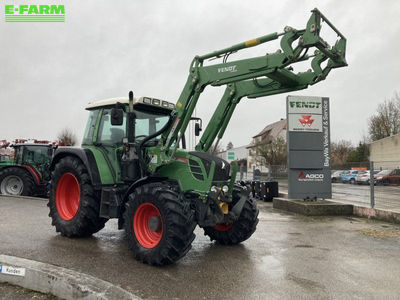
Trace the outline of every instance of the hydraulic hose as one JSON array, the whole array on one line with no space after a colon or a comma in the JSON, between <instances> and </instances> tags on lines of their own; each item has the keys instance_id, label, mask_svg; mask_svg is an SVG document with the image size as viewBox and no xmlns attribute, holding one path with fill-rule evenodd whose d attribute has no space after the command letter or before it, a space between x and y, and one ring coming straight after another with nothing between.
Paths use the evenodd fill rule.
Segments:
<instances>
[{"instance_id":1,"label":"hydraulic hose","mask_svg":"<svg viewBox=\"0 0 400 300\"><path fill-rule=\"evenodd\" d=\"M158 131L148 136L141 141L137 147L137 153L141 170L141 177L144 177L147 167L146 163L143 157L142 150L143 147L147 142L161 134L171 125L174 116L172 113L169 117L169 119L165 125Z\"/></svg>"}]
</instances>

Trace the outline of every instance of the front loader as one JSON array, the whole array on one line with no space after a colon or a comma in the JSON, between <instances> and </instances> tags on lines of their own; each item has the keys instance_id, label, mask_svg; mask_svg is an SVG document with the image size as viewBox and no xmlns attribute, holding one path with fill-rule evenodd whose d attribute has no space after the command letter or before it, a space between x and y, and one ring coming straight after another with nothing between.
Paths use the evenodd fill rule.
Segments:
<instances>
[{"instance_id":1,"label":"front loader","mask_svg":"<svg viewBox=\"0 0 400 300\"><path fill-rule=\"evenodd\" d=\"M318 10L314 9L305 29L297 30L287 26L282 33L273 33L211 53L195 57L191 64L187 81L176 104L148 97L135 98L131 91L128 98L115 98L89 104L86 108L90 113L81 148L59 147L54 156L51 166L52 175L49 205L52 223L61 234L70 237L88 236L102 229L109 218L118 218L118 229L125 229L128 244L137 260L154 265L169 264L183 257L191 247L194 236L194 228L199 225L211 239L225 245L237 244L246 240L255 232L258 221L258 211L256 203L249 195L250 191L246 186L236 185L235 180L238 167L210 154L210 147L217 145L225 131L236 106L243 97L254 98L300 90L323 80L333 68L343 67L347 65L345 58L346 39ZM225 92L193 152L185 149L185 133L201 93L209 86L226 86ZM262 56L227 62L228 58L232 53L268 42L279 38L281 46L280 50ZM319 36L323 21L337 34L338 38L334 46L330 46ZM294 63L306 61L311 58L311 68L304 72L295 73L292 67ZM205 65L206 60L222 59L221 63ZM307 54L310 49L316 50L313 54ZM197 124L196 132L201 131Z\"/></svg>"}]
</instances>

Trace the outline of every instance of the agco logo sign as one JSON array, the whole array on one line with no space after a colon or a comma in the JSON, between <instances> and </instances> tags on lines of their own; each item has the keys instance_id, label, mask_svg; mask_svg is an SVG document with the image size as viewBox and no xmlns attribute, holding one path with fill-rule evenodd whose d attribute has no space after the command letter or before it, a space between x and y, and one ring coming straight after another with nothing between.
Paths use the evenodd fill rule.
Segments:
<instances>
[{"instance_id":1,"label":"agco logo sign","mask_svg":"<svg viewBox=\"0 0 400 300\"><path fill-rule=\"evenodd\" d=\"M312 115L302 115L302 119L299 119L299 121L302 125L304 128L307 124L310 127L314 121L314 119L311 119Z\"/></svg>"},{"instance_id":2,"label":"agco logo sign","mask_svg":"<svg viewBox=\"0 0 400 300\"><path fill-rule=\"evenodd\" d=\"M320 173L308 173L301 171L298 176L298 181L323 181L324 177L324 174Z\"/></svg>"}]
</instances>

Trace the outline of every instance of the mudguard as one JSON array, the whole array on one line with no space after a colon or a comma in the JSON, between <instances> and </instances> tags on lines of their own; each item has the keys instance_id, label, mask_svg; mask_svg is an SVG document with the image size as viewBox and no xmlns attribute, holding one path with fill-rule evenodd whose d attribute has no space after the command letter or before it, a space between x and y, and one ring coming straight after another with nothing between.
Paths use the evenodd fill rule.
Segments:
<instances>
[{"instance_id":1,"label":"mudguard","mask_svg":"<svg viewBox=\"0 0 400 300\"><path fill-rule=\"evenodd\" d=\"M79 158L83 162L87 169L93 186L96 189L101 189L102 186L99 171L93 153L88 149L79 148L75 147L58 147L56 150L51 162L50 171L53 171L56 163L64 157L69 156L73 156Z\"/></svg>"}]
</instances>

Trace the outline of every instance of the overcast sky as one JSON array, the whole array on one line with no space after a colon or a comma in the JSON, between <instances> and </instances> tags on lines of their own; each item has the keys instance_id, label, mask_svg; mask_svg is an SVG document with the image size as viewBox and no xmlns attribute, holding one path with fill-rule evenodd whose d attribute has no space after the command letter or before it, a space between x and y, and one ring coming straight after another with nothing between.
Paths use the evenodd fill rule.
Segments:
<instances>
[{"instance_id":1,"label":"overcast sky","mask_svg":"<svg viewBox=\"0 0 400 300\"><path fill-rule=\"evenodd\" d=\"M190 62L195 55L203 54L259 36L274 32L282 32L285 24L299 29L304 28L313 8L318 7L347 38L347 60L350 67L333 70L326 80L305 90L291 93L295 95L326 96L331 98L331 140L346 139L356 143L367 133L367 118L373 114L378 104L400 89L400 1L333 0L329 1L215 1L121 1L91 1L65 0L56 2L66 5L66 23L4 23L4 0L1 5L0 26L0 139L30 138L55 139L61 129L68 126L81 138L88 113L83 109L88 102L112 97L128 95L129 90L133 90L136 96L149 96L176 102L187 78ZM224 146L231 140L235 146L247 145L253 136L268 124L285 117L285 101L287 93L263 98L242 100L235 112L222 141ZM223 93L223 89L208 87L199 101L197 115L207 121ZM279 45L274 43L270 46L265 44L245 51L246 57L262 55L268 52L275 52ZM9 4L29 4L31 1L5 1ZM35 1L35 4L55 4L50 1ZM232 55L229 59L233 60L244 56Z\"/></svg>"}]
</instances>

